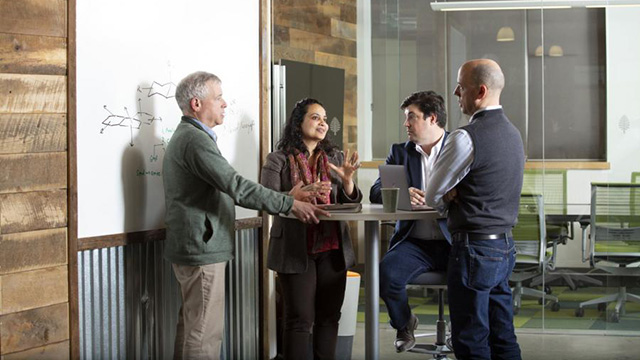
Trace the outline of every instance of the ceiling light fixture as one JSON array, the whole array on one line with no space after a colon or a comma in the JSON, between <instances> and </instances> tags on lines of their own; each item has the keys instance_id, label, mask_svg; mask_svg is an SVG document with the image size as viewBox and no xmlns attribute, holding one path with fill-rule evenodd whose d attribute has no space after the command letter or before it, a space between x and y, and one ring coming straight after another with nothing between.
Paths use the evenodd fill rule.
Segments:
<instances>
[{"instance_id":1,"label":"ceiling light fixture","mask_svg":"<svg viewBox=\"0 0 640 360\"><path fill-rule=\"evenodd\" d=\"M514 32L512 28L508 26L506 26L500 28L497 34L496 40L499 42L507 42L514 41L515 37Z\"/></svg>"},{"instance_id":2,"label":"ceiling light fixture","mask_svg":"<svg viewBox=\"0 0 640 360\"><path fill-rule=\"evenodd\" d=\"M436 1L429 3L433 11L478 11L501 10L518 10L565 9L581 7L594 8L617 7L627 7L640 6L640 0L544 0L491 0L487 1Z\"/></svg>"},{"instance_id":3,"label":"ceiling light fixture","mask_svg":"<svg viewBox=\"0 0 640 360\"><path fill-rule=\"evenodd\" d=\"M557 45L554 45L550 47L549 52L549 56L552 57L562 57L564 54L563 49L561 46Z\"/></svg>"}]
</instances>

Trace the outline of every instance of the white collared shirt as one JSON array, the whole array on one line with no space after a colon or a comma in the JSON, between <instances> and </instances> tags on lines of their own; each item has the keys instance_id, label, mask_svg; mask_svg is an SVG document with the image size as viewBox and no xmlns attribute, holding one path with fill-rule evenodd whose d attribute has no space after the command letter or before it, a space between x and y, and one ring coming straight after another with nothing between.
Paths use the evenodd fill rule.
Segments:
<instances>
[{"instance_id":1,"label":"white collared shirt","mask_svg":"<svg viewBox=\"0 0 640 360\"><path fill-rule=\"evenodd\" d=\"M421 190L426 190L429 177L443 145L443 141L445 137L444 134L436 144L435 144L431 150L431 154L429 155L423 150L421 146L416 145L416 151L421 154L421 163L422 177ZM438 226L433 220L417 220L410 235L411 237L424 240L433 240L444 239Z\"/></svg>"}]
</instances>

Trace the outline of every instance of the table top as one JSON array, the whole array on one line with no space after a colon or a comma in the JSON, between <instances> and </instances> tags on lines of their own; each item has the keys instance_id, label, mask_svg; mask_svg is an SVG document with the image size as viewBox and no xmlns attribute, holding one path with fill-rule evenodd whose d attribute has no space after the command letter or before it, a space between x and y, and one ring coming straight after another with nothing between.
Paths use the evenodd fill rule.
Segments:
<instances>
[{"instance_id":1,"label":"table top","mask_svg":"<svg viewBox=\"0 0 640 360\"><path fill-rule=\"evenodd\" d=\"M566 213L561 214L553 213L545 213L546 221L553 224L557 223L572 222L576 222L589 221L591 208L589 204L565 204Z\"/></svg>"},{"instance_id":2,"label":"table top","mask_svg":"<svg viewBox=\"0 0 640 360\"><path fill-rule=\"evenodd\" d=\"M362 204L362 211L357 213L343 212L331 212L331 217L322 216L318 219L326 221L380 221L403 220L421 220L436 219L441 217L436 210L407 211L399 210L392 213L387 213L383 211L381 204ZM281 217L294 218L293 214L286 215L280 214Z\"/></svg>"}]
</instances>

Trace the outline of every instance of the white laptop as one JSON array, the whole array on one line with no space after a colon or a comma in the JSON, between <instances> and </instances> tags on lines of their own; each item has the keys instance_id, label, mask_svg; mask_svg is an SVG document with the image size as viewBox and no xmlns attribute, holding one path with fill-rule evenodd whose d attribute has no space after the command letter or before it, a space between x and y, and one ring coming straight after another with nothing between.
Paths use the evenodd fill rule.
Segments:
<instances>
[{"instance_id":1,"label":"white laptop","mask_svg":"<svg viewBox=\"0 0 640 360\"><path fill-rule=\"evenodd\" d=\"M379 165L379 171L382 187L387 188L391 188L395 187L399 188L398 205L399 210L411 211L432 210L434 209L426 205L412 205L410 201L409 189L405 169L403 165L385 165Z\"/></svg>"}]
</instances>

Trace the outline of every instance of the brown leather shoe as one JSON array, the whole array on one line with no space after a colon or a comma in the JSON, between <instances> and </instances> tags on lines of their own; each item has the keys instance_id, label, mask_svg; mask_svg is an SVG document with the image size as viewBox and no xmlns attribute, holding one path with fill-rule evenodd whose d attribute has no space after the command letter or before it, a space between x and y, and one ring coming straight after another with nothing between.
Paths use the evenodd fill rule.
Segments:
<instances>
[{"instance_id":1,"label":"brown leather shoe","mask_svg":"<svg viewBox=\"0 0 640 360\"><path fill-rule=\"evenodd\" d=\"M415 339L414 332L418 325L418 319L415 315L411 314L411 317L404 329L397 330L396 339L394 343L397 353L405 352L412 349L415 345Z\"/></svg>"}]
</instances>

